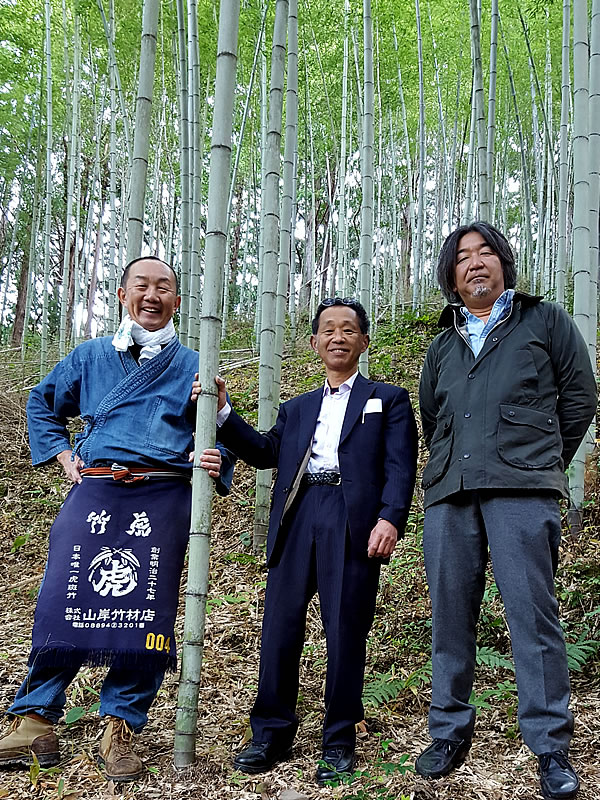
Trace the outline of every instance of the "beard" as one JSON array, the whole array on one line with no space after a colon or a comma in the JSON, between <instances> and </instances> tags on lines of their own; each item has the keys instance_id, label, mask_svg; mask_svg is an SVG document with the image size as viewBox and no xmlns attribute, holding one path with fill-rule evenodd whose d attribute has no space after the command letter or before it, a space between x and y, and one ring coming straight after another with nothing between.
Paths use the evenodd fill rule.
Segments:
<instances>
[{"instance_id":1,"label":"beard","mask_svg":"<svg viewBox=\"0 0 600 800\"><path fill-rule=\"evenodd\" d=\"M472 298L480 298L485 297L491 293L491 288L484 285L479 284L474 287L470 294Z\"/></svg>"}]
</instances>

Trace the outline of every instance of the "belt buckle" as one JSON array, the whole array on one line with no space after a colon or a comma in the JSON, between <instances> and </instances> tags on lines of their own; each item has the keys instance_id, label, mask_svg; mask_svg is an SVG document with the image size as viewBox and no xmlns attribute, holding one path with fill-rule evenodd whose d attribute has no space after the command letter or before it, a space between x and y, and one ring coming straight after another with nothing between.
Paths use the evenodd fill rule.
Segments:
<instances>
[{"instance_id":1,"label":"belt buckle","mask_svg":"<svg viewBox=\"0 0 600 800\"><path fill-rule=\"evenodd\" d=\"M335 481L332 481L331 485L340 485L341 483L341 473L338 473Z\"/></svg>"}]
</instances>

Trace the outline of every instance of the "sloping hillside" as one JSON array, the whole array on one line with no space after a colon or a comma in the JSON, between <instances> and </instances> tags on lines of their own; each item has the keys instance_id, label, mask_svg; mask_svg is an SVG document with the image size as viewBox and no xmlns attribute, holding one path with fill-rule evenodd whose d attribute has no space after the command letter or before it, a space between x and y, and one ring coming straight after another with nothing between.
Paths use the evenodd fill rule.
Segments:
<instances>
[{"instance_id":1,"label":"sloping hillside","mask_svg":"<svg viewBox=\"0 0 600 800\"><path fill-rule=\"evenodd\" d=\"M267 800L290 788L310 799L332 797L350 800L458 800L537 797L537 763L520 739L516 718L516 695L510 663L510 648L500 600L492 583L486 593L480 629L480 660L474 698L480 710L472 752L464 766L443 782L432 783L416 776L410 767L428 740L426 715L429 696L429 606L420 548L422 505L417 493L406 537L389 566L383 570L376 619L370 640L365 692L366 721L359 735L357 776L349 785L318 790L312 778L319 755L326 652L316 601L311 606L302 666L299 708L301 724L292 759L264 777L248 777L232 771L232 758L248 734L248 715L256 688L261 615L266 574L260 559L251 553L254 471L240 463L231 497L216 500L212 546L211 589L201 696L196 766L182 773L172 769L172 748L177 676L169 675L152 710L150 724L136 740L149 772L141 783L116 789L106 782L94 761L102 729L94 710L103 670L84 669L70 688L66 721L59 726L63 758L59 767L44 772L0 772L0 798L43 798L49 800L119 796L144 800ZM14 376L1 385L0 430L3 457L0 472L0 585L3 601L0 611L0 707L6 708L25 674L35 598L43 572L48 529L68 488L57 467L34 471L29 464L24 412L26 393L17 391L19 382ZM573 666L573 708L578 722L571 756L582 777L581 800L596 800L600 793L598 718L600 713L600 669L595 651L600 635L600 543L598 533L597 486L591 481L585 535L575 542L566 535L558 586ZM415 402L420 366L434 326L404 319L394 328L380 327L371 352L371 376L407 386ZM316 356L302 344L283 362L283 399L321 384L322 375ZM255 419L257 399L256 363L225 372L234 405L251 420Z\"/></svg>"}]
</instances>

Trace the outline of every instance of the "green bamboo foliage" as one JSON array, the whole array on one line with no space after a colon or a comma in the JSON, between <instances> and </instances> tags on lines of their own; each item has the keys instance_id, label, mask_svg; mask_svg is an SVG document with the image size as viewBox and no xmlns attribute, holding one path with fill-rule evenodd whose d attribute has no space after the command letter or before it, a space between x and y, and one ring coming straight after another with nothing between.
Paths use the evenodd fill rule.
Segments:
<instances>
[{"instance_id":1,"label":"green bamboo foliage","mask_svg":"<svg viewBox=\"0 0 600 800\"><path fill-rule=\"evenodd\" d=\"M216 392L214 377L218 371L223 289L223 276L226 253L227 201L231 160L231 137L235 93L240 0L221 0L219 23L215 92L208 193L208 210L203 298L200 325L199 375L204 390L198 400L196 431L196 455L193 472L192 507L183 648L177 707L174 753L174 767L182 768L194 763L199 684L202 664L209 567L211 512L213 489L212 479L199 465L201 451L214 445L214 434L216 423Z\"/></svg>"},{"instance_id":2,"label":"green bamboo foliage","mask_svg":"<svg viewBox=\"0 0 600 800\"><path fill-rule=\"evenodd\" d=\"M142 16L142 31L135 122L128 216L127 239L127 262L140 256L142 252L144 227L144 210L150 141L152 102L160 0L144 0Z\"/></svg>"}]
</instances>

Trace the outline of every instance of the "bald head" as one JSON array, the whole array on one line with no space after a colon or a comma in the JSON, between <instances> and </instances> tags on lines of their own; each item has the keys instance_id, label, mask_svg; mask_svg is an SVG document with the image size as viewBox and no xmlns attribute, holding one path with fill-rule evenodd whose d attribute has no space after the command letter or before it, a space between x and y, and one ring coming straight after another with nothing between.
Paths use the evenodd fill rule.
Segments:
<instances>
[{"instance_id":1,"label":"bald head","mask_svg":"<svg viewBox=\"0 0 600 800\"><path fill-rule=\"evenodd\" d=\"M171 270L175 280L175 288L176 294L178 294L179 288L178 276L171 264L170 264L155 256L144 256L131 260L124 269L121 278L121 287L125 288L129 275L131 266L146 261L162 264L170 270Z\"/></svg>"}]
</instances>

